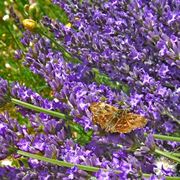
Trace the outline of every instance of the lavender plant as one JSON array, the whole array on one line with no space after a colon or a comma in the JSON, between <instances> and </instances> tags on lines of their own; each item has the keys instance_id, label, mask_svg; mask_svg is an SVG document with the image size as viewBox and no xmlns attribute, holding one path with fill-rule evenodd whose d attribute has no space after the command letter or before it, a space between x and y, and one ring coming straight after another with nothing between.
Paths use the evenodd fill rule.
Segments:
<instances>
[{"instance_id":1,"label":"lavender plant","mask_svg":"<svg viewBox=\"0 0 180 180\"><path fill-rule=\"evenodd\" d=\"M17 83L12 83L9 88L6 80L0 79L0 104L4 105L9 100L16 105L17 110L29 121L21 124L15 119L9 116L7 112L1 113L0 120L1 164L5 164L9 160L10 166L0 168L0 177L36 179L130 179L169 179L177 179L179 175L179 132L180 101L179 86L179 15L179 6L178 1L157 0L145 1L118 1L114 0L104 1L68 1L54 0L53 2L65 11L69 19L68 25L45 16L39 25L34 20L24 21L25 31L21 41L23 48L16 52L17 57L34 73L44 78L51 90L51 97L46 98L28 88ZM106 133L92 121L92 113L89 109L90 104L94 102L104 102L122 109L128 109L147 118L148 122L145 128L135 130L129 134ZM53 40L51 33L55 34Z\"/></svg>"}]
</instances>

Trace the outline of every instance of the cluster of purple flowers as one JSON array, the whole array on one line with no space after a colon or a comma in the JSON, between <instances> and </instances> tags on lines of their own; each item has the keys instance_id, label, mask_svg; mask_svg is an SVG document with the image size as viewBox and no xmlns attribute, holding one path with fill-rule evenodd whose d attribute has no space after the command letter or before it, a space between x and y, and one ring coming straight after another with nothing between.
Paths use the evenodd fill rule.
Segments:
<instances>
[{"instance_id":1,"label":"cluster of purple flowers","mask_svg":"<svg viewBox=\"0 0 180 180\"><path fill-rule=\"evenodd\" d=\"M96 67L102 72L106 74L112 79L127 84L130 88L130 93L128 102L133 110L138 111L142 109L145 114L151 121L155 120L158 124L165 121L168 121L168 117L161 116L164 112L172 113L176 119L180 110L178 105L179 99L179 79L178 75L179 69L179 45L178 32L179 26L178 22L179 6L177 1L120 1L107 1L109 2L77 3L75 0L74 3L64 3L64 1L53 1L65 10L72 24L72 28L68 28L61 23L47 18L44 19L44 24L48 26L58 40L63 40L65 46L73 55L78 57L84 64L88 64L88 67Z\"/></svg>"},{"instance_id":2,"label":"cluster of purple flowers","mask_svg":"<svg viewBox=\"0 0 180 180\"><path fill-rule=\"evenodd\" d=\"M152 135L145 137L143 133L176 134L179 130L180 103L179 54L180 45L178 36L179 22L179 5L177 0L125 1L112 0L106 1L68 1L54 0L54 3L60 6L67 13L71 27L67 26L56 20L45 17L42 22L53 32L57 43L61 43L72 56L79 59L80 63L76 64L64 60L62 52L53 46L51 40L38 34L26 31L21 41L26 50L24 65L29 67L31 71L43 77L52 90L53 98L49 100L27 88L16 83L11 86L11 96L18 99L49 110L58 111L71 116L74 122L82 126L85 131L94 130L90 141L84 146L77 144L73 139L73 134L64 120L53 117L44 113L40 113L18 106L18 109L24 117L28 118L30 124L22 125L6 113L0 115L0 139L1 145L0 158L4 159L10 156L17 158L16 150L21 150L73 163L110 169L106 172L101 170L95 173L91 173L81 170L76 167L70 168L60 167L32 159L28 160L29 168L23 166L19 169L9 167L0 169L0 177L7 176L19 178L76 179L96 178L101 179L137 179L143 176L142 173L176 176L177 169L163 166L157 171L158 167L157 163L158 159L153 152L157 146L162 149L172 151L178 148L179 143L152 139ZM92 121L92 113L88 110L91 102L105 102L119 108L127 109L147 117L148 123L144 129L139 129L127 134L106 134L96 125ZM93 67L108 76L114 82L125 84L130 88L128 93L118 89L112 89L105 85L98 85L94 80ZM0 104L4 104L4 97L7 91L7 81L0 79ZM22 56L20 50L17 54L17 58ZM112 171L119 170L119 174ZM118 144L124 145L119 148ZM152 178L161 178L152 176Z\"/></svg>"}]
</instances>

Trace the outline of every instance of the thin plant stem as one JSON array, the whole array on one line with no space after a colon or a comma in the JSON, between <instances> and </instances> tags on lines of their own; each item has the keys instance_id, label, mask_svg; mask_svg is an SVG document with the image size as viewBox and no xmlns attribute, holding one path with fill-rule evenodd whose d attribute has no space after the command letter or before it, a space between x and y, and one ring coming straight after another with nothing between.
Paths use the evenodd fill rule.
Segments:
<instances>
[{"instance_id":1,"label":"thin plant stem","mask_svg":"<svg viewBox=\"0 0 180 180\"><path fill-rule=\"evenodd\" d=\"M179 163L180 163L180 159L179 158L172 155L171 154L164 151L158 150L160 149L155 149L155 153L157 153L158 154L166 157Z\"/></svg>"},{"instance_id":2,"label":"thin plant stem","mask_svg":"<svg viewBox=\"0 0 180 180\"><path fill-rule=\"evenodd\" d=\"M101 168L96 167L92 166L77 164L75 164L67 162L54 159L49 158L42 156L34 154L33 154L19 150L16 152L21 155L26 156L30 158L32 158L46 162L56 165L70 168L76 166L80 169L85 171L96 172L100 170L100 169L104 171L114 171L116 173L120 173L120 171L118 170L107 169Z\"/></svg>"},{"instance_id":3,"label":"thin plant stem","mask_svg":"<svg viewBox=\"0 0 180 180\"><path fill-rule=\"evenodd\" d=\"M6 21L5 24L5 25L7 29L11 35L12 37L19 49L23 49L19 44L14 35L11 31L8 24L7 23Z\"/></svg>"},{"instance_id":4,"label":"thin plant stem","mask_svg":"<svg viewBox=\"0 0 180 180\"><path fill-rule=\"evenodd\" d=\"M153 134L153 136L156 140L157 139L168 141L175 141L180 142L180 137L178 137L163 135L157 134ZM147 132L146 134L145 132L145 136L148 136Z\"/></svg>"},{"instance_id":5,"label":"thin plant stem","mask_svg":"<svg viewBox=\"0 0 180 180\"><path fill-rule=\"evenodd\" d=\"M157 154L164 156L179 163L180 163L180 159L178 158L180 156L180 154L178 153L177 152L175 157L173 154L173 153L165 151L160 150L156 148L154 152ZM119 144L117 144L117 147L122 148L123 146ZM178 154L179 155L179 156L176 155Z\"/></svg>"},{"instance_id":6,"label":"thin plant stem","mask_svg":"<svg viewBox=\"0 0 180 180\"><path fill-rule=\"evenodd\" d=\"M180 153L170 152L165 152L171 154L172 156L179 157L180 159Z\"/></svg>"},{"instance_id":7,"label":"thin plant stem","mask_svg":"<svg viewBox=\"0 0 180 180\"><path fill-rule=\"evenodd\" d=\"M175 176L174 177L168 176L162 176L166 179L164 180L179 180L179 177ZM149 174L143 173L143 177L148 178L153 174Z\"/></svg>"},{"instance_id":8,"label":"thin plant stem","mask_svg":"<svg viewBox=\"0 0 180 180\"><path fill-rule=\"evenodd\" d=\"M25 102L21 101L17 99L11 98L11 100L14 104L22 106L29 109L34 110L38 112L41 112L52 116L55 117L66 120L71 119L72 119L71 117L62 113L54 111L48 110L44 108L39 107Z\"/></svg>"},{"instance_id":9,"label":"thin plant stem","mask_svg":"<svg viewBox=\"0 0 180 180\"><path fill-rule=\"evenodd\" d=\"M96 172L100 170L107 171L105 172L110 171L118 174L122 172L120 170L108 169L101 168L92 166L77 164L69 163L70 162L61 161L54 159L49 158L42 156L26 152L19 150L16 152L20 155L21 155L31 158L46 162L56 165L65 167L70 168L76 166L80 169L86 171L92 172ZM180 178L178 177L173 177L165 176L166 180L177 180ZM145 177L149 177L152 175L150 174L143 173L142 176Z\"/></svg>"}]
</instances>

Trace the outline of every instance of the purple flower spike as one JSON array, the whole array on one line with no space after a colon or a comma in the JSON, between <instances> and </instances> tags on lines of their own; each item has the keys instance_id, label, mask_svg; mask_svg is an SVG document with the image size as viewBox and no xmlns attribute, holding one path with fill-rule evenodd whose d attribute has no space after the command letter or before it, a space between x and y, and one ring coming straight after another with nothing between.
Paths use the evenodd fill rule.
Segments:
<instances>
[{"instance_id":1,"label":"purple flower spike","mask_svg":"<svg viewBox=\"0 0 180 180\"><path fill-rule=\"evenodd\" d=\"M0 150L0 158L1 160L4 159L15 152L16 150L16 144L18 141L18 136L15 131L15 129L19 129L19 126L15 120L11 119L7 113L3 114L5 115L0 114L0 145L1 143Z\"/></svg>"},{"instance_id":2,"label":"purple flower spike","mask_svg":"<svg viewBox=\"0 0 180 180\"><path fill-rule=\"evenodd\" d=\"M0 107L3 107L10 99L8 88L8 82L5 80L1 78L0 79Z\"/></svg>"},{"instance_id":3,"label":"purple flower spike","mask_svg":"<svg viewBox=\"0 0 180 180\"><path fill-rule=\"evenodd\" d=\"M180 49L179 32L179 4L177 0L157 0L147 1L143 0L131 1L120 0L98 1L74 1L54 0L52 1L63 9L68 17L68 23L64 24L47 16L41 21L54 35L54 43L44 34L37 34L39 31L26 31L21 41L25 51L17 51L15 55L17 59L24 57L24 65L30 68L32 72L44 78L47 84L52 90L51 99L45 99L39 94L17 83L13 84L11 91L12 97L49 110L60 112L72 117L69 121L21 107L16 108L28 120L28 124L21 125L4 114L0 114L0 158L4 160L10 155L15 158L20 157L14 153L17 149L22 150L54 159L66 161L75 164L72 168L61 167L33 159L28 159L29 168L21 167L19 171L12 168L0 168L0 177L6 175L15 179L99 179L143 179L142 174L154 174L149 179L162 179L166 176L174 176L178 175L176 164L157 156L156 148L175 153L179 148L179 142L167 141L154 139L153 134L174 135L179 133L180 92L179 69L180 65L179 56ZM133 126L133 120L122 118L121 113L114 113L113 108L107 109L105 114L103 109L94 115L90 108L93 102L103 102L131 113L135 113L146 118L148 122L144 128L134 130L130 133L107 133L98 126L95 119L105 123L106 127L115 128L116 124ZM0 107L7 103L8 91L8 82L0 78ZM101 168L105 168L109 171L88 172L80 169L76 164L86 165ZM75 64L69 61L76 57L81 63ZM65 53L58 45L59 44L70 53ZM121 174L116 174L113 170L118 170ZM89 142L85 145L79 145L85 142ZM147 138L144 134L148 134Z\"/></svg>"}]
</instances>

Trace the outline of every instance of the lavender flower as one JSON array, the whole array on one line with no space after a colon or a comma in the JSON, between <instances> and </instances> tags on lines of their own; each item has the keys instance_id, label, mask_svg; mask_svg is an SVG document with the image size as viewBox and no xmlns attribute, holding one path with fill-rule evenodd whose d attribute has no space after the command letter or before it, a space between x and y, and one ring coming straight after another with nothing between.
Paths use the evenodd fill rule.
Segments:
<instances>
[{"instance_id":1,"label":"lavender flower","mask_svg":"<svg viewBox=\"0 0 180 180\"><path fill-rule=\"evenodd\" d=\"M95 174L95 175L97 179L107 179L105 180L111 179L126 178L127 178L127 176L123 174L127 174L126 173L119 175L115 174L112 172L105 172L101 170L99 171Z\"/></svg>"},{"instance_id":2,"label":"lavender flower","mask_svg":"<svg viewBox=\"0 0 180 180\"><path fill-rule=\"evenodd\" d=\"M54 35L57 43L61 43L74 57L79 59L82 63L76 64L65 61L64 54L54 47L50 39L45 38L38 34L26 31L21 41L26 48L24 64L30 68L33 72L43 77L52 90L53 100L45 99L38 94L27 88L18 84L13 84L11 92L12 96L26 102L51 110L59 111L67 115L71 115L73 125L78 125L79 131L73 131L62 119L54 118L43 113L38 113L21 107L17 107L22 114L29 119L31 127L23 126L17 127L22 136L15 137L16 141L12 143L16 148L33 153L40 153L47 157L67 161L75 164L90 165L111 170L107 172L100 170L96 173L90 173L79 170L76 166L70 169L62 168L41 163L34 160L29 160L30 167L42 168L35 177L48 178L62 178L65 171L68 178L72 179L77 177L84 178L94 176L100 179L113 179L142 178L142 173L154 173L161 176L166 175L175 175L175 168L171 166L160 166L154 153L156 146L172 151L180 144L154 140L152 134L146 138L142 135L144 132L164 134L178 133L179 129L179 77L179 68L178 7L177 1L116 1L112 0L104 2L88 1L83 2L54 0L55 3L65 10L69 18L70 24L66 25L45 16L43 22ZM89 109L90 103L103 101L119 108L128 109L144 116L149 120L146 128L127 134L104 134L92 121L92 115ZM111 80L125 84L130 88L129 93L125 94L122 90L115 89L95 83L92 71L93 67L109 76ZM89 143L83 147L72 140L85 138L79 132L84 128L86 132L90 130L94 132ZM3 103L6 90L6 81L1 80L0 99ZM10 125L1 120L3 133L5 127L12 129ZM4 134L2 133L2 141L5 147L9 147L9 141L5 142ZM3 149L2 159L10 154ZM112 169L120 170L121 174L115 174ZM119 148L118 143L123 147Z\"/></svg>"},{"instance_id":3,"label":"lavender flower","mask_svg":"<svg viewBox=\"0 0 180 180\"><path fill-rule=\"evenodd\" d=\"M1 78L0 79L0 109L2 107L10 100L8 86L8 82L5 80Z\"/></svg>"},{"instance_id":4,"label":"lavender flower","mask_svg":"<svg viewBox=\"0 0 180 180\"><path fill-rule=\"evenodd\" d=\"M24 29L23 28L22 24L20 23L20 19L17 15L14 8L12 7L10 7L10 15L13 19L20 30Z\"/></svg>"},{"instance_id":5,"label":"lavender flower","mask_svg":"<svg viewBox=\"0 0 180 180\"><path fill-rule=\"evenodd\" d=\"M102 72L107 74L111 79L126 83L130 88L130 96L124 100L132 110L145 116L149 119L154 119L149 122L149 126L158 128L157 124L161 125L160 127L167 127L165 124L166 121L171 121L179 118L177 104L173 101L179 102L175 92L178 92L179 83L177 75L179 74L178 53L178 43L179 45L177 19L178 7L176 1L171 2L167 1L162 3L159 2L147 1L130 2L124 1L119 2L115 1L110 1L100 4L96 2L91 3L85 2L80 3L76 2L71 3L58 0L53 2L65 10L73 27L68 28L60 22L49 19L45 16L44 23L54 34L57 40L61 40L64 45L72 54L80 59L82 63L88 65L89 70L93 67L97 68ZM168 111L175 117L164 117L164 110L159 106L168 107ZM170 24L171 20L175 24L175 29ZM153 132L159 132L160 130L155 128ZM174 134L178 129L174 128L173 130ZM174 127L178 127L176 123Z\"/></svg>"},{"instance_id":6,"label":"lavender flower","mask_svg":"<svg viewBox=\"0 0 180 180\"><path fill-rule=\"evenodd\" d=\"M174 174L175 172L176 174L176 164L167 159L163 157L160 158L155 161L156 168L154 170L157 175L161 175L162 177L162 175L173 176Z\"/></svg>"},{"instance_id":7,"label":"lavender flower","mask_svg":"<svg viewBox=\"0 0 180 180\"><path fill-rule=\"evenodd\" d=\"M3 116L1 113L0 118L0 141L1 145L0 150L1 150L0 157L1 160L4 159L10 155L16 152L17 146L16 148L16 144L18 140L18 133L22 132L21 131L21 129L19 129L19 126L15 120L11 119L7 113L6 112Z\"/></svg>"},{"instance_id":8,"label":"lavender flower","mask_svg":"<svg viewBox=\"0 0 180 180\"><path fill-rule=\"evenodd\" d=\"M38 115L31 111L20 108L20 110L25 117L28 117L33 128L33 132L26 128L23 131L24 137L20 139L17 143L17 147L22 150L34 153L42 152L46 157L54 157L58 159L62 159L69 162L87 165L95 166L99 166L103 168L114 169L120 169L124 174L127 170L127 164L132 163L125 160L127 155L122 158L122 153L116 154L116 159L118 160L112 161L113 155L110 153L114 153L118 150L114 147L111 151L111 146L105 151L104 151L107 146L102 144L103 150L102 152L97 153L98 148L97 143L100 139L93 137L93 141L95 142L94 148L97 146L97 149L91 148L91 146L82 147L74 143L70 138L72 137L67 134L71 132L69 132L61 121L59 122L55 119L49 116L41 114ZM83 125L84 127L93 128L93 130L98 132L97 127L92 124L92 120L90 118L91 114L88 111L88 103L96 100L106 93L109 103L113 102L114 100L113 96L118 97L115 93L113 94L111 90L104 86L100 86L98 90L98 85L92 84L86 87L83 83L77 82L72 82L70 83L65 83L64 86L55 101L53 102L44 99L36 93L31 90L19 85L20 84L14 84L12 91L13 96L22 100L33 103L36 105L52 109L56 108L60 100L66 99L67 103L72 109L70 112L74 118L75 121ZM130 172L123 175L124 177L130 173L138 174L138 171L132 168ZM119 163L124 164L125 162L124 169L119 166ZM94 97L94 93L96 93L96 99L91 99ZM104 160L99 160L99 154L103 159ZM76 105L79 104L80 106L80 102L82 103L82 107ZM87 97L83 95L89 92ZM80 121L81 119L86 121L86 123ZM105 143L109 142L106 139L104 142ZM105 152L109 152L108 157ZM60 104L65 108L64 104ZM35 167L39 165L35 163ZM90 127L88 124L89 122L91 125ZM79 116L83 116L80 119Z\"/></svg>"}]
</instances>

